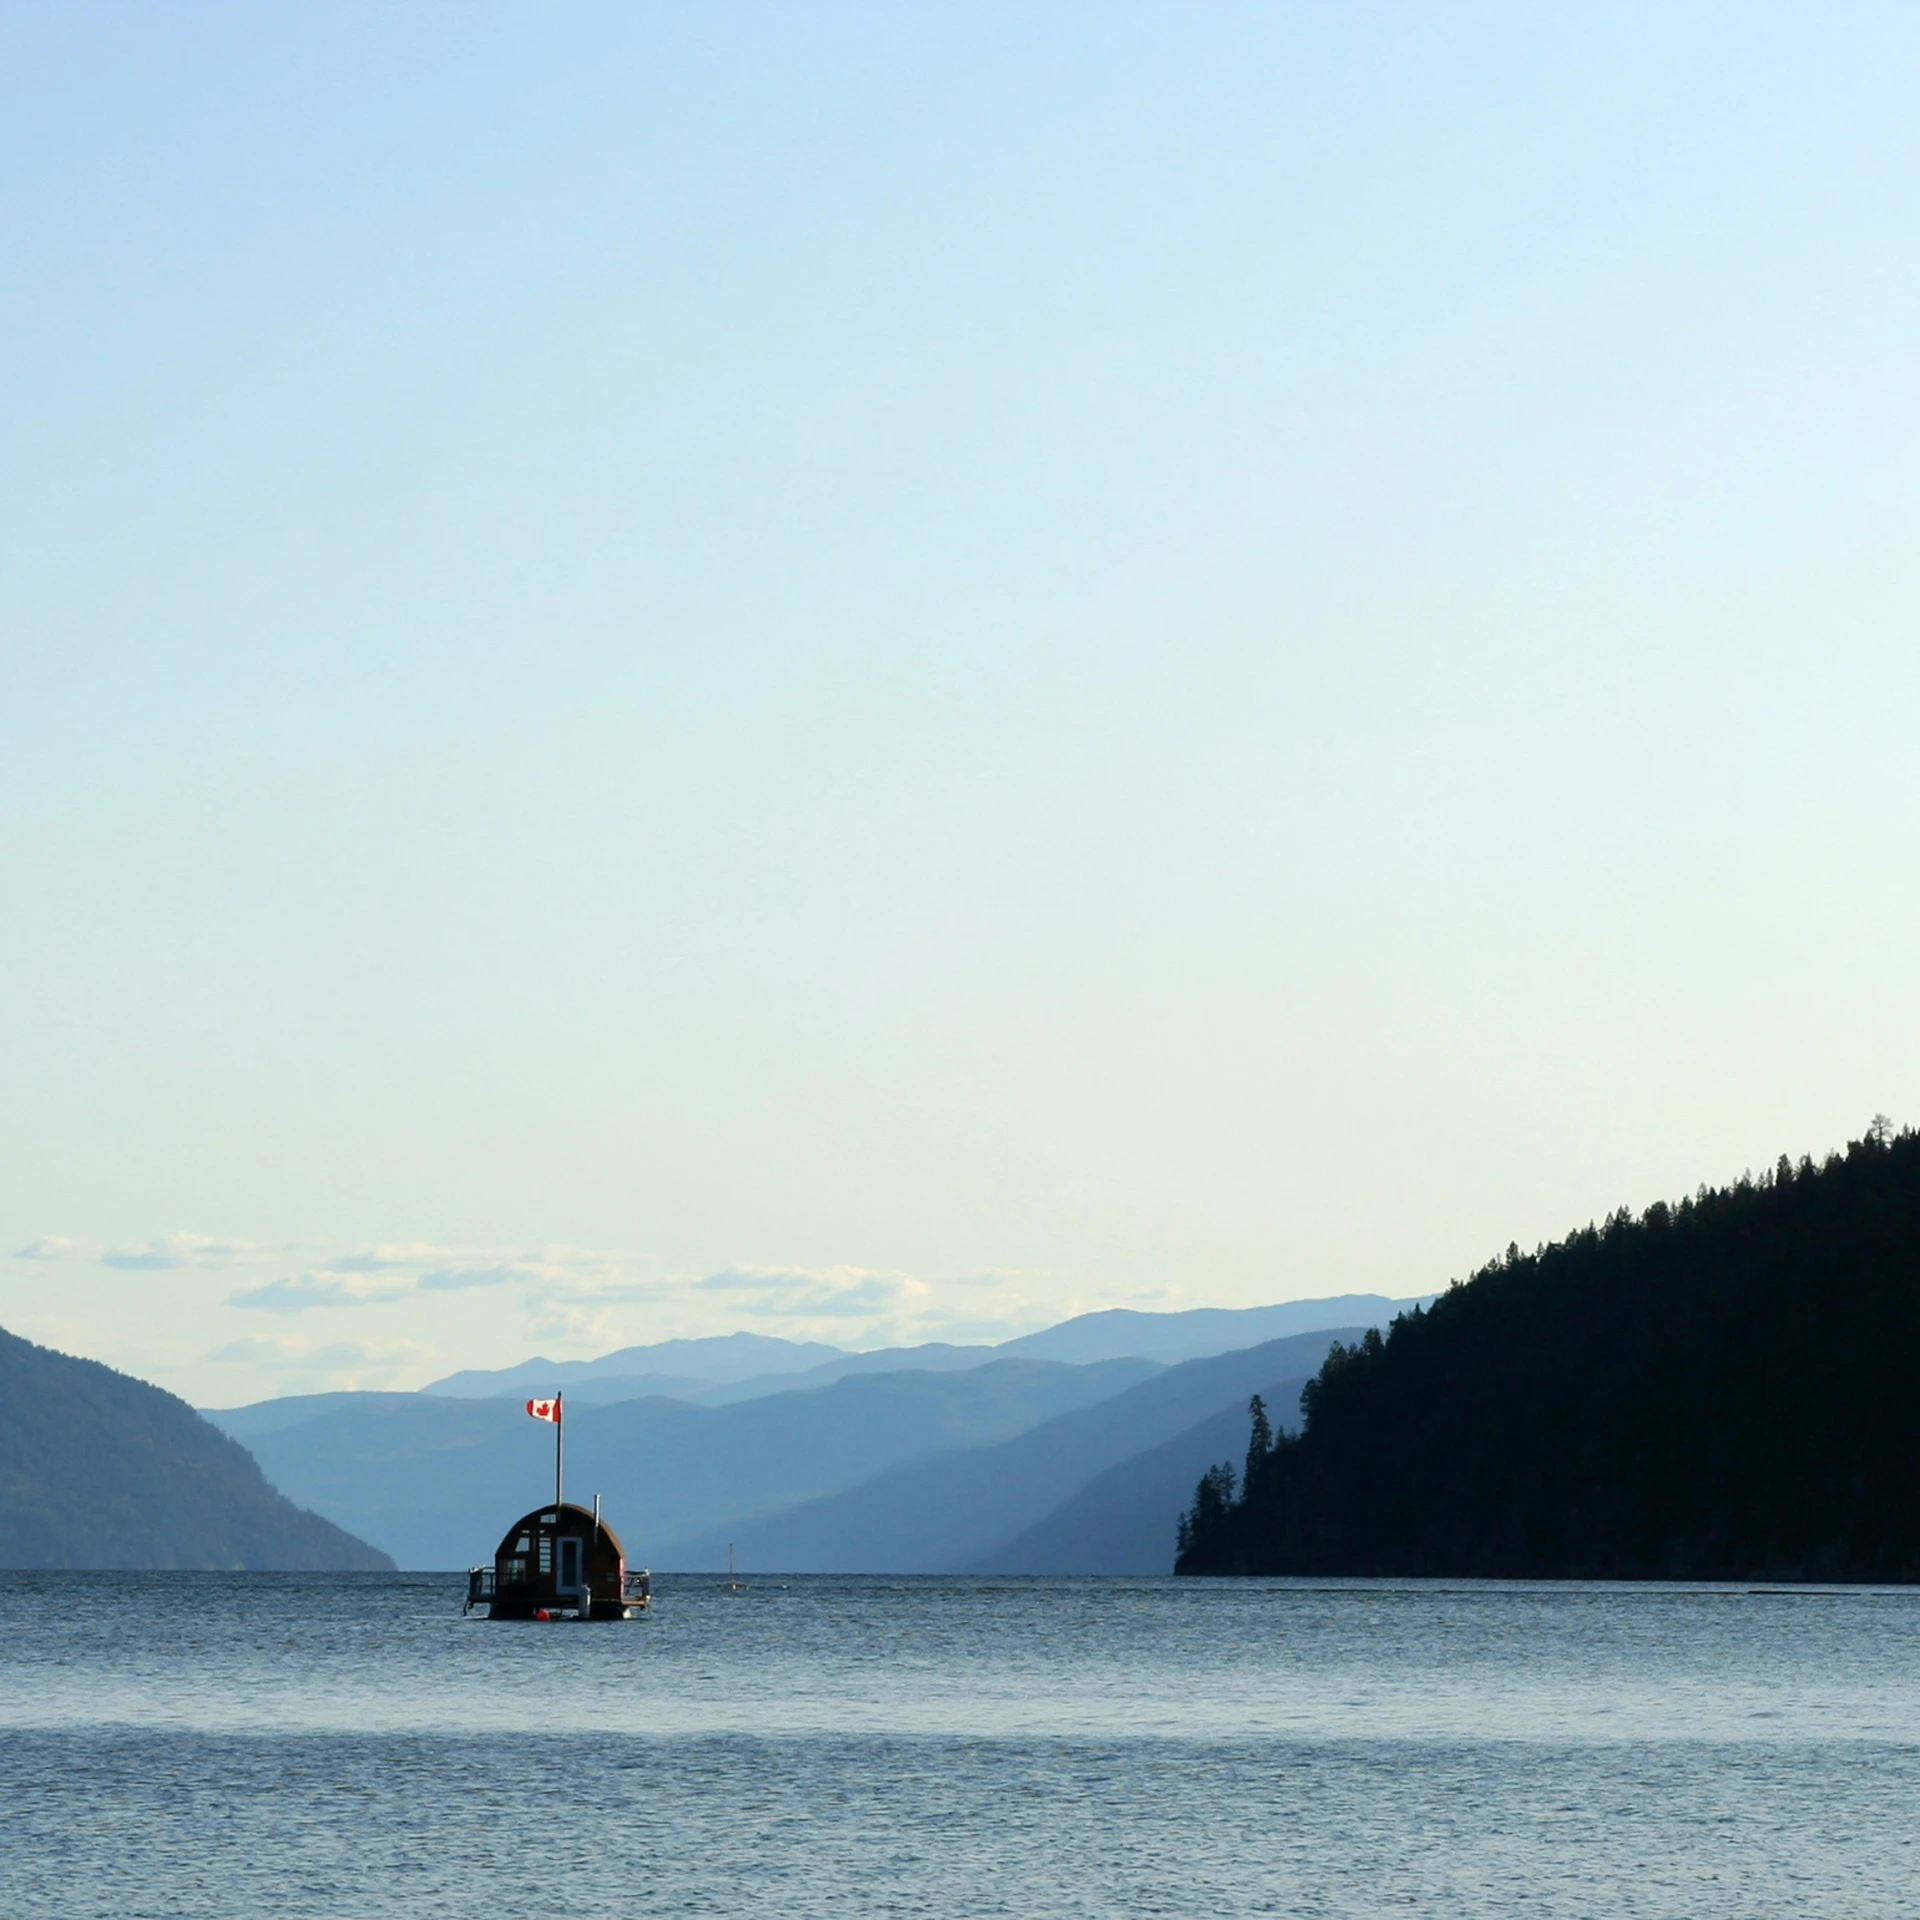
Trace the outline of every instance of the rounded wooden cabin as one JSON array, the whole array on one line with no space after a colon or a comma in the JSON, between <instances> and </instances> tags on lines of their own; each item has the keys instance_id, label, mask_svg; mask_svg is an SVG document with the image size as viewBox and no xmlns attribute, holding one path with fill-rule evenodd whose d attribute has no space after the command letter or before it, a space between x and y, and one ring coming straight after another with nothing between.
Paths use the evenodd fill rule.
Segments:
<instances>
[{"instance_id":1,"label":"rounded wooden cabin","mask_svg":"<svg viewBox=\"0 0 1920 1920\"><path fill-rule=\"evenodd\" d=\"M535 1510L516 1522L501 1541L492 1567L471 1569L467 1605L486 1604L490 1618L529 1620L544 1614L595 1620L627 1620L650 1603L650 1579L645 1571L629 1573L619 1537L593 1511L570 1503Z\"/></svg>"}]
</instances>

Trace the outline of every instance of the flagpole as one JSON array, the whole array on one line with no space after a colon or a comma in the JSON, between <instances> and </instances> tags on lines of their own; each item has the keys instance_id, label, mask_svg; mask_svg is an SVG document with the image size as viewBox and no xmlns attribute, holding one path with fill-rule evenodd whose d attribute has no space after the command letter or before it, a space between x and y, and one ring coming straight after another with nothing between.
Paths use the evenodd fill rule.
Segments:
<instances>
[{"instance_id":1,"label":"flagpole","mask_svg":"<svg viewBox=\"0 0 1920 1920\"><path fill-rule=\"evenodd\" d=\"M555 1401L556 1454L556 1510L562 1505L563 1487L563 1395L556 1392Z\"/></svg>"}]
</instances>

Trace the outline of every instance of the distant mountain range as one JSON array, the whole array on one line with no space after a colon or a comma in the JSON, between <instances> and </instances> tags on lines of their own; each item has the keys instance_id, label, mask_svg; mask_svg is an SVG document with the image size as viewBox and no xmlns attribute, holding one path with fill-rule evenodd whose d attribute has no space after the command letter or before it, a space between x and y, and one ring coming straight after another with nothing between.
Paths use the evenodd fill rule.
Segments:
<instances>
[{"instance_id":1,"label":"distant mountain range","mask_svg":"<svg viewBox=\"0 0 1920 1920\"><path fill-rule=\"evenodd\" d=\"M664 1396L702 1404L726 1404L768 1393L824 1385L853 1374L910 1371L963 1371L1004 1359L1025 1358L1080 1365L1108 1359L1143 1358L1170 1365L1333 1325L1385 1325L1393 1314L1416 1303L1366 1293L1242 1309L1200 1309L1161 1313L1114 1309L1084 1314L1037 1332L993 1345L930 1344L859 1352L747 1333L629 1347L590 1361L557 1362L538 1357L501 1370L467 1370L427 1384L423 1393L458 1398L526 1397L564 1391L575 1404Z\"/></svg>"},{"instance_id":2,"label":"distant mountain range","mask_svg":"<svg viewBox=\"0 0 1920 1920\"><path fill-rule=\"evenodd\" d=\"M1117 1308L1083 1315L1001 1345L993 1352L1081 1364L1132 1354L1171 1364L1250 1348L1298 1334L1340 1326L1385 1326L1395 1314L1417 1303L1373 1294L1351 1294L1241 1309L1206 1308L1160 1313Z\"/></svg>"},{"instance_id":3,"label":"distant mountain range","mask_svg":"<svg viewBox=\"0 0 1920 1920\"><path fill-rule=\"evenodd\" d=\"M540 1356L501 1370L466 1370L429 1383L422 1392L453 1397L476 1398L579 1390L591 1383L638 1378L669 1379L690 1386L735 1382L756 1377L798 1372L845 1357L844 1350L821 1343L804 1343L739 1331L729 1335L667 1341L625 1348L589 1361L552 1361Z\"/></svg>"},{"instance_id":4,"label":"distant mountain range","mask_svg":"<svg viewBox=\"0 0 1920 1920\"><path fill-rule=\"evenodd\" d=\"M952 1448L998 1441L1061 1413L1108 1397L1162 1370L1151 1360L1114 1360L1083 1368L1016 1358L957 1373L904 1372L849 1377L822 1388L766 1395L723 1409L656 1398L574 1408L566 1425L567 1483L574 1496L604 1494L607 1517L633 1553L665 1567L662 1544L710 1525L736 1524L848 1486L888 1467ZM250 1449L276 1484L380 1545L408 1567L457 1567L485 1559L513 1517L552 1494L551 1429L530 1423L519 1400L469 1400L422 1394L351 1394L275 1403L209 1416Z\"/></svg>"},{"instance_id":5,"label":"distant mountain range","mask_svg":"<svg viewBox=\"0 0 1920 1920\"><path fill-rule=\"evenodd\" d=\"M16 1569L106 1570L113 1569L381 1570L393 1568L390 1558L274 1491L248 1452L173 1395L95 1362L67 1356L0 1331L0 1566Z\"/></svg>"},{"instance_id":6,"label":"distant mountain range","mask_svg":"<svg viewBox=\"0 0 1920 1920\"><path fill-rule=\"evenodd\" d=\"M1053 1509L977 1560L967 1570L978 1573L1057 1574L1163 1574L1169 1567L1180 1518L1193 1503L1197 1481L1216 1463L1229 1462L1238 1470L1248 1443L1250 1394L1261 1393L1277 1430L1297 1428L1302 1376L1262 1381L1241 1397L1158 1445L1127 1457L1088 1480ZM1276 1354L1276 1364L1297 1364L1298 1356L1283 1360Z\"/></svg>"},{"instance_id":7,"label":"distant mountain range","mask_svg":"<svg viewBox=\"0 0 1920 1920\"><path fill-rule=\"evenodd\" d=\"M730 1543L746 1566L797 1572L926 1573L1000 1569L1015 1550L1032 1571L1083 1571L1089 1559L1105 1560L1108 1571L1167 1572L1172 1568L1177 1523L1223 1431L1245 1433L1247 1400L1256 1390L1271 1395L1284 1418L1335 1339L1359 1337L1361 1328L1323 1330L1179 1365L994 1444L954 1448L895 1466L829 1496L798 1503L783 1511L662 1540L662 1564L689 1569L725 1566ZM1165 1456L1141 1483L1146 1505L1119 1514L1119 1537L1095 1541L1089 1516L1111 1511L1112 1502L1076 1509L1076 1496L1148 1451Z\"/></svg>"},{"instance_id":8,"label":"distant mountain range","mask_svg":"<svg viewBox=\"0 0 1920 1920\"><path fill-rule=\"evenodd\" d=\"M551 1489L547 1434L527 1421L522 1401L562 1385L568 1396L567 1483L574 1494L598 1492L631 1551L661 1568L724 1566L729 1541L759 1569L868 1571L961 1570L1005 1555L1140 1572L1170 1570L1176 1521L1228 1423L1244 1427L1247 1395L1270 1390L1282 1421L1333 1340L1387 1322L1399 1304L1380 1296L1344 1296L1241 1311L1094 1313L996 1347L932 1345L862 1354L750 1335L631 1348L562 1371L549 1362L454 1376L418 1393L340 1393L279 1399L207 1416L253 1451L275 1484L414 1567L461 1567L486 1557L504 1524ZM1124 1487L1139 1487L1138 1509L1125 1510ZM1137 1459L1134 1481L1106 1477Z\"/></svg>"}]
</instances>

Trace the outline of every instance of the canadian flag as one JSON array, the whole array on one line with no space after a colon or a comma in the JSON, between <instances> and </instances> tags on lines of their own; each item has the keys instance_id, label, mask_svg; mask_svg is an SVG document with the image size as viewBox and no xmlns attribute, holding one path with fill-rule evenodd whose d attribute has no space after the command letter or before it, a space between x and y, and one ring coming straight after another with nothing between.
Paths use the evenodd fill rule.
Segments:
<instances>
[{"instance_id":1,"label":"canadian flag","mask_svg":"<svg viewBox=\"0 0 1920 1920\"><path fill-rule=\"evenodd\" d=\"M538 1420L559 1424L562 1418L560 1396L546 1400L529 1400L526 1404L526 1410L529 1416Z\"/></svg>"}]
</instances>

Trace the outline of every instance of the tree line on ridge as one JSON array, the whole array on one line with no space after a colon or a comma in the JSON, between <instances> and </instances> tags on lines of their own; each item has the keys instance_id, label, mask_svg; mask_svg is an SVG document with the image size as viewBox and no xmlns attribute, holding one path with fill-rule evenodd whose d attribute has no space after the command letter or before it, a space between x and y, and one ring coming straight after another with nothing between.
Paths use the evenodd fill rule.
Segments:
<instances>
[{"instance_id":1,"label":"tree line on ridge","mask_svg":"<svg viewBox=\"0 0 1920 1920\"><path fill-rule=\"evenodd\" d=\"M1429 1305L1332 1352L1301 1396L1302 1430L1277 1436L1256 1397L1246 1463L1211 1468L1179 1528L1180 1573L1905 1581L1920 1579L1920 1137L1881 1118L1843 1154L1791 1163L1635 1216L1624 1209L1529 1255L1514 1247Z\"/></svg>"}]
</instances>

